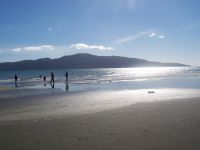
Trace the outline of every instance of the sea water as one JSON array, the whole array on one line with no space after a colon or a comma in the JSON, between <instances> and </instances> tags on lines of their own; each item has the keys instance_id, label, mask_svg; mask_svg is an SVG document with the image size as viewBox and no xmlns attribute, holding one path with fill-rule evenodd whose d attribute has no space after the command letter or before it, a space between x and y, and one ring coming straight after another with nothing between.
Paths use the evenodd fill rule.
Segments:
<instances>
[{"instance_id":1,"label":"sea water","mask_svg":"<svg viewBox=\"0 0 200 150\"><path fill-rule=\"evenodd\" d=\"M200 89L200 67L150 67L144 68L113 68L91 69L70 69L64 70L66 69L58 70L29 70L23 71L19 70L13 71L0 71L0 86L14 86L14 76L16 73L19 79L18 82L18 86L21 88L43 88L41 87L47 88L51 86L42 86L44 85L43 81L43 77L46 76L47 78L47 84L50 80L50 73L53 72L55 76L55 82L56 88L66 88L65 75L66 70L69 75L67 86L69 86L73 89L88 89L92 90L96 88L101 89L119 89L123 88L128 89L134 89L157 88L191 88ZM42 77L40 80L40 74Z\"/></svg>"}]
</instances>

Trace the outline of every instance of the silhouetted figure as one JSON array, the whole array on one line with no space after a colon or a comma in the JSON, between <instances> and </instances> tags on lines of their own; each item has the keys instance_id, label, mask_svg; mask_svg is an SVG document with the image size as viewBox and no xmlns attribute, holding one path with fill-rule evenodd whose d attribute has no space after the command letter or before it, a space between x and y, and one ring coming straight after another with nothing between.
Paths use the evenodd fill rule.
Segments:
<instances>
[{"instance_id":1,"label":"silhouetted figure","mask_svg":"<svg viewBox=\"0 0 200 150\"><path fill-rule=\"evenodd\" d=\"M52 89L54 89L55 85L54 83L49 84L51 85Z\"/></svg>"},{"instance_id":2,"label":"silhouetted figure","mask_svg":"<svg viewBox=\"0 0 200 150\"><path fill-rule=\"evenodd\" d=\"M40 74L39 78L41 79L42 77Z\"/></svg>"},{"instance_id":3,"label":"silhouetted figure","mask_svg":"<svg viewBox=\"0 0 200 150\"><path fill-rule=\"evenodd\" d=\"M43 77L44 86L46 87L46 76Z\"/></svg>"},{"instance_id":4,"label":"silhouetted figure","mask_svg":"<svg viewBox=\"0 0 200 150\"><path fill-rule=\"evenodd\" d=\"M18 77L15 73L14 79L15 77L15 86L17 89L17 83Z\"/></svg>"},{"instance_id":5,"label":"silhouetted figure","mask_svg":"<svg viewBox=\"0 0 200 150\"><path fill-rule=\"evenodd\" d=\"M15 73L15 77L13 78L15 78L15 82L17 82L18 78L16 74Z\"/></svg>"},{"instance_id":6,"label":"silhouetted figure","mask_svg":"<svg viewBox=\"0 0 200 150\"><path fill-rule=\"evenodd\" d=\"M65 88L67 92L69 90L69 86L67 81L66 83L66 87Z\"/></svg>"},{"instance_id":7,"label":"silhouetted figure","mask_svg":"<svg viewBox=\"0 0 200 150\"><path fill-rule=\"evenodd\" d=\"M65 74L66 80L67 83L68 81L68 74L67 70Z\"/></svg>"},{"instance_id":8,"label":"silhouetted figure","mask_svg":"<svg viewBox=\"0 0 200 150\"><path fill-rule=\"evenodd\" d=\"M43 79L44 82L46 82L46 76L44 76Z\"/></svg>"},{"instance_id":9,"label":"silhouetted figure","mask_svg":"<svg viewBox=\"0 0 200 150\"><path fill-rule=\"evenodd\" d=\"M54 75L52 71L51 73L51 78L50 83L54 83Z\"/></svg>"}]
</instances>

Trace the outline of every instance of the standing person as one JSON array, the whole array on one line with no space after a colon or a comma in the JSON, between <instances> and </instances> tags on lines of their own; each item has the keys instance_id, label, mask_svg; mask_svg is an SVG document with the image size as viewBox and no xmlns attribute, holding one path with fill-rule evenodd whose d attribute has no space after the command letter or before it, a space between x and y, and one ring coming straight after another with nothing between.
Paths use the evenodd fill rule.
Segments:
<instances>
[{"instance_id":1,"label":"standing person","mask_svg":"<svg viewBox=\"0 0 200 150\"><path fill-rule=\"evenodd\" d=\"M17 82L18 78L16 74L15 75L14 77L15 81L15 88L17 88Z\"/></svg>"},{"instance_id":2,"label":"standing person","mask_svg":"<svg viewBox=\"0 0 200 150\"><path fill-rule=\"evenodd\" d=\"M44 76L43 79L44 82L46 82L46 76Z\"/></svg>"},{"instance_id":3,"label":"standing person","mask_svg":"<svg viewBox=\"0 0 200 150\"><path fill-rule=\"evenodd\" d=\"M50 82L53 83L54 83L54 75L52 71L51 74L51 78Z\"/></svg>"},{"instance_id":4,"label":"standing person","mask_svg":"<svg viewBox=\"0 0 200 150\"><path fill-rule=\"evenodd\" d=\"M66 80L67 83L68 81L68 74L67 70L65 74Z\"/></svg>"},{"instance_id":5,"label":"standing person","mask_svg":"<svg viewBox=\"0 0 200 150\"><path fill-rule=\"evenodd\" d=\"M46 76L43 77L44 86L46 86Z\"/></svg>"},{"instance_id":6,"label":"standing person","mask_svg":"<svg viewBox=\"0 0 200 150\"><path fill-rule=\"evenodd\" d=\"M15 77L15 83L17 83L18 78L16 74L15 75L14 79Z\"/></svg>"}]
</instances>

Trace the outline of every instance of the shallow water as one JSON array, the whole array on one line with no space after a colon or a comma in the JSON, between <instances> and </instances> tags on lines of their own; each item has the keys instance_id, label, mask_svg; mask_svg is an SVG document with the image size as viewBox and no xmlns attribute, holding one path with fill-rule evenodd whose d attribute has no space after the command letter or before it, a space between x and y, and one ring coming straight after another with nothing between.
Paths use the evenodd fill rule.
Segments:
<instances>
[{"instance_id":1,"label":"shallow water","mask_svg":"<svg viewBox=\"0 0 200 150\"><path fill-rule=\"evenodd\" d=\"M200 67L152 67L154 68L148 67L150 68L122 68L100 69L72 69L68 70L69 76L69 80L68 84L65 83L65 79L64 75L66 70L49 70L15 71L0 71L0 86L4 86L15 87L13 76L16 74L18 75L19 79L17 87L23 89L29 88L40 89L45 89L52 88L52 84L49 84L50 78L50 72L54 71L55 77L55 81L54 88L59 88L63 90L74 91L78 90L110 89L110 88L115 90L120 89L136 89L159 88L191 88L200 89ZM44 83L42 77L40 80L39 75L43 76L47 76L47 81L48 82Z\"/></svg>"}]
</instances>

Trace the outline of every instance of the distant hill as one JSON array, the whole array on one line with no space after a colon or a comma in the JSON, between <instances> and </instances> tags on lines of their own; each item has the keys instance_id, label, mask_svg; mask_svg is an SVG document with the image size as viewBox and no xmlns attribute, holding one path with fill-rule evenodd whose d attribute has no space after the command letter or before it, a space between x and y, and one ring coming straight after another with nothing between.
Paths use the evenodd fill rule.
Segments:
<instances>
[{"instance_id":1,"label":"distant hill","mask_svg":"<svg viewBox=\"0 0 200 150\"><path fill-rule=\"evenodd\" d=\"M85 53L79 53L77 54L68 56L64 56L60 58L55 59L45 58L34 60L26 60L15 62L10 62L0 63L0 70L29 70L50 69L62 69L69 68L78 69L99 68L112 68L143 67L172 67L183 66L187 66L187 65L176 63L165 63L148 61L143 59L114 56L98 56Z\"/></svg>"}]
</instances>

